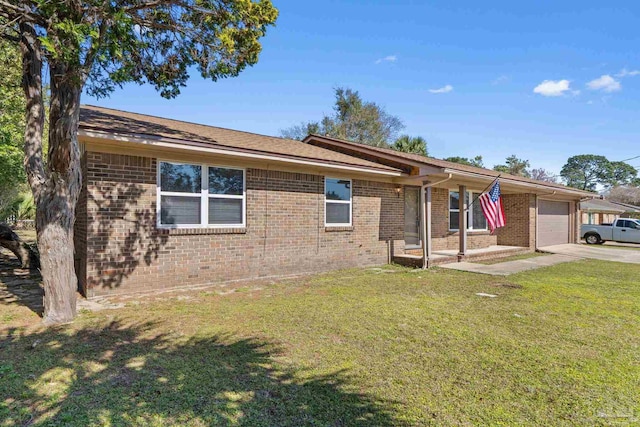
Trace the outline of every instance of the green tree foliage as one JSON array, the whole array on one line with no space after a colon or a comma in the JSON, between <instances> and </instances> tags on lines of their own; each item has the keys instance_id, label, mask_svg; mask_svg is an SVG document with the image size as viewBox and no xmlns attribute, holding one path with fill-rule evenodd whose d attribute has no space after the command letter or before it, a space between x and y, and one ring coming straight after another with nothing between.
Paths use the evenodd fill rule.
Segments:
<instances>
[{"instance_id":1,"label":"green tree foliage","mask_svg":"<svg viewBox=\"0 0 640 427\"><path fill-rule=\"evenodd\" d=\"M278 12L269 0L122 0L116 1L78 0L58 0L0 1L0 38L20 47L23 70L22 87L26 99L25 134L24 138L26 174L37 207L36 224L38 243L41 248L41 269L45 294L43 320L47 323L69 322L75 315L75 294L77 287L74 266L73 229L75 210L81 186L80 150L77 137L81 94L85 91L98 97L106 96L126 83L151 84L165 98L174 98L187 83L190 73L196 71L204 78L214 80L236 76L247 67L256 63L261 49L260 40L277 18ZM43 155L45 123L45 73L50 84L48 147L46 160Z\"/></svg>"},{"instance_id":2,"label":"green tree foliage","mask_svg":"<svg viewBox=\"0 0 640 427\"><path fill-rule=\"evenodd\" d=\"M570 157L562 169L560 174L567 184L569 186L585 190L595 191L598 185L609 188L617 186L633 185L637 180L638 171L627 163L618 161L612 162L603 156L586 154Z\"/></svg>"},{"instance_id":3,"label":"green tree foliage","mask_svg":"<svg viewBox=\"0 0 640 427\"><path fill-rule=\"evenodd\" d=\"M25 98L20 85L22 74L20 50L14 45L0 38L0 210L6 209L18 195L26 180L23 164Z\"/></svg>"},{"instance_id":4,"label":"green tree foliage","mask_svg":"<svg viewBox=\"0 0 640 427\"><path fill-rule=\"evenodd\" d=\"M326 115L319 121L310 121L281 131L281 136L293 139L300 140L312 133L379 147L388 147L394 140L400 130L404 128L402 121L397 117L389 114L381 107L373 102L363 101L358 92L347 88L336 88L334 111L332 115Z\"/></svg>"},{"instance_id":5,"label":"green tree foliage","mask_svg":"<svg viewBox=\"0 0 640 427\"><path fill-rule=\"evenodd\" d=\"M4 222L7 217L14 215L17 220L33 220L35 217L35 206L32 194L28 192L22 192L15 196L10 201L0 208L0 222Z\"/></svg>"},{"instance_id":6,"label":"green tree foliage","mask_svg":"<svg viewBox=\"0 0 640 427\"><path fill-rule=\"evenodd\" d=\"M475 156L474 158L470 158L455 156L453 157L448 157L442 160L476 167L484 168L483 157L481 156Z\"/></svg>"},{"instance_id":7,"label":"green tree foliage","mask_svg":"<svg viewBox=\"0 0 640 427\"><path fill-rule=\"evenodd\" d=\"M310 134L326 135L320 123L318 122L309 122L307 123L302 123L280 131L281 137L300 141Z\"/></svg>"},{"instance_id":8,"label":"green tree foliage","mask_svg":"<svg viewBox=\"0 0 640 427\"><path fill-rule=\"evenodd\" d=\"M637 169L627 163L619 161L611 162L611 175L609 181L605 185L609 187L619 186L626 185L634 184L637 180L638 173Z\"/></svg>"},{"instance_id":9,"label":"green tree foliage","mask_svg":"<svg viewBox=\"0 0 640 427\"><path fill-rule=\"evenodd\" d=\"M420 136L416 137L412 137L408 135L402 135L397 139L391 147L395 150L407 153L417 154L421 155L426 156L428 155L427 144L426 140Z\"/></svg>"},{"instance_id":10,"label":"green tree foliage","mask_svg":"<svg viewBox=\"0 0 640 427\"><path fill-rule=\"evenodd\" d=\"M595 191L597 184L608 181L611 174L611 164L604 156L590 155L577 155L569 158L567 162L563 167L560 174L568 186L585 190Z\"/></svg>"},{"instance_id":11,"label":"green tree foliage","mask_svg":"<svg viewBox=\"0 0 640 427\"><path fill-rule=\"evenodd\" d=\"M531 175L528 169L530 166L529 160L519 159L516 155L512 155L508 157L507 156L505 164L499 165L494 166L494 170L499 172L506 173L513 175L526 177L530 177Z\"/></svg>"}]
</instances>

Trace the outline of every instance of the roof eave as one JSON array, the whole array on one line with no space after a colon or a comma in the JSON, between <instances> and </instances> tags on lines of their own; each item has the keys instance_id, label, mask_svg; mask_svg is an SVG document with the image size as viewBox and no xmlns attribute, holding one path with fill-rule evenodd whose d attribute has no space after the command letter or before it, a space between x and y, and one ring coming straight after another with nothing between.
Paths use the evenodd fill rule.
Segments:
<instances>
[{"instance_id":1,"label":"roof eave","mask_svg":"<svg viewBox=\"0 0 640 427\"><path fill-rule=\"evenodd\" d=\"M314 134L310 134L301 141L307 143L313 139L328 143L342 147L349 148L382 158L384 158L418 168L423 167L428 163L416 161L402 157L392 155L368 148L366 144L358 144L350 142Z\"/></svg>"},{"instance_id":2,"label":"roof eave","mask_svg":"<svg viewBox=\"0 0 640 427\"><path fill-rule=\"evenodd\" d=\"M538 189L553 192L564 193L584 197L598 197L597 194L567 187L560 187L552 185L546 185L542 182L538 183L528 182L513 179L509 177L500 177L501 181L506 182L512 185ZM451 173L455 175L483 179L490 181L498 178L498 176L487 174L483 174L449 168L445 168L444 173Z\"/></svg>"},{"instance_id":3,"label":"roof eave","mask_svg":"<svg viewBox=\"0 0 640 427\"><path fill-rule=\"evenodd\" d=\"M88 129L81 127L78 132L78 136L99 140L132 144L153 148L168 148L193 152L231 156L242 158L261 160L266 160L312 166L345 171L350 171L392 177L400 177L407 175L401 171L383 168L374 168L339 162L326 161L295 156L287 156L247 149L235 149L230 147L202 141L192 141L148 135L135 135L92 129Z\"/></svg>"},{"instance_id":4,"label":"roof eave","mask_svg":"<svg viewBox=\"0 0 640 427\"><path fill-rule=\"evenodd\" d=\"M328 143L337 146L342 146L368 154L382 158L388 159L414 167L420 171L419 175L432 174L452 174L459 176L484 180L494 180L499 176L491 173L481 173L461 170L453 167L445 167L429 162L428 157L423 161L419 161L371 149L363 144L358 144L329 137L314 134L310 134L302 141L308 143L312 140ZM552 185L547 185L543 182L536 183L523 181L502 176L501 180L515 186L538 189L542 191L561 193L583 198L594 198L599 196L594 193L562 186ZM416 175L409 178L416 178Z\"/></svg>"}]
</instances>

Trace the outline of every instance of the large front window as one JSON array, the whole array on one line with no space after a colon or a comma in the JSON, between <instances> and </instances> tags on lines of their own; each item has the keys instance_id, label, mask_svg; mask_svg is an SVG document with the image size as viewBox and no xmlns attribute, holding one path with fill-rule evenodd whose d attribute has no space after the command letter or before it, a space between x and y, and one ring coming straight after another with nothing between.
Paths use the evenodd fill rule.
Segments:
<instances>
[{"instance_id":1,"label":"large front window","mask_svg":"<svg viewBox=\"0 0 640 427\"><path fill-rule=\"evenodd\" d=\"M159 215L158 226L170 228L191 227L245 227L246 200L245 193L245 173L243 169L192 164L187 164L167 162L159 162L158 191Z\"/></svg>"},{"instance_id":2,"label":"large front window","mask_svg":"<svg viewBox=\"0 0 640 427\"><path fill-rule=\"evenodd\" d=\"M352 208L351 180L345 179L325 178L325 226L351 226Z\"/></svg>"},{"instance_id":3,"label":"large front window","mask_svg":"<svg viewBox=\"0 0 640 427\"><path fill-rule=\"evenodd\" d=\"M480 202L477 199L481 193L470 192L465 193L465 202L468 207L473 201L473 204L467 212L467 230L476 231L480 230L481 231L487 230L487 221L482 211ZM459 218L460 213L459 208L459 191L449 191L449 227L450 231L459 231Z\"/></svg>"}]
</instances>

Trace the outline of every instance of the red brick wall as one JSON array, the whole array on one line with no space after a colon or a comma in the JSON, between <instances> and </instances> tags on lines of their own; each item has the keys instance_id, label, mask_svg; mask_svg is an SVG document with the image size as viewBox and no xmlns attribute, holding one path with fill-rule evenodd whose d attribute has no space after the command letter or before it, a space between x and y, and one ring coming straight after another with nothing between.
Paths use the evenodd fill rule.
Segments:
<instances>
[{"instance_id":1,"label":"red brick wall","mask_svg":"<svg viewBox=\"0 0 640 427\"><path fill-rule=\"evenodd\" d=\"M74 258L76 275L79 281L78 288L81 292L85 290L86 271L87 233L87 189L85 176L87 171L86 153L83 153L81 159L81 169L83 180L81 189L76 207L76 220L74 224Z\"/></svg>"},{"instance_id":2,"label":"red brick wall","mask_svg":"<svg viewBox=\"0 0 640 427\"><path fill-rule=\"evenodd\" d=\"M87 211L88 219L86 293L88 297L114 293L126 293L202 285L226 281L324 271L341 268L385 264L388 256L387 240L403 240L403 196L398 197L394 184L353 180L353 227L330 231L324 227L323 176L251 169L246 172L247 198L247 225L245 229L223 230L219 229L161 230L156 229L156 160L143 157L87 152Z\"/></svg>"},{"instance_id":3,"label":"red brick wall","mask_svg":"<svg viewBox=\"0 0 640 427\"><path fill-rule=\"evenodd\" d=\"M503 204L505 212L506 222L505 226L497 231L497 242L501 245L527 247L531 249L535 249L536 223L536 199L534 194L507 194L503 196Z\"/></svg>"},{"instance_id":4,"label":"red brick wall","mask_svg":"<svg viewBox=\"0 0 640 427\"><path fill-rule=\"evenodd\" d=\"M449 189L432 188L432 236L433 250L455 250L459 248L459 232L455 231L449 231ZM497 236L491 234L487 231L468 231L467 238L467 249L476 249L488 247L497 244Z\"/></svg>"}]
</instances>

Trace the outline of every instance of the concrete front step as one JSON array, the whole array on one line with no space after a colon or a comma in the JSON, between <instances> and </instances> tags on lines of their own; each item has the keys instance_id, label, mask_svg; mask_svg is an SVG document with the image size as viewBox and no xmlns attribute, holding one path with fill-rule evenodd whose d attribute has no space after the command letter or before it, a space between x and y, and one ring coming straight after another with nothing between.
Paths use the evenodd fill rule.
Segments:
<instances>
[{"instance_id":1,"label":"concrete front step","mask_svg":"<svg viewBox=\"0 0 640 427\"><path fill-rule=\"evenodd\" d=\"M520 248L516 249L494 250L484 252L478 252L469 254L460 260L457 255L449 255L433 254L435 255L429 262L430 266L453 263L461 261L483 261L508 257L533 252L533 250L528 248ZM394 256L393 262L405 266L417 268L422 268L422 256L414 253L408 253L406 254L399 254Z\"/></svg>"}]
</instances>

